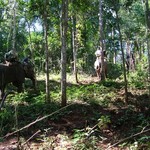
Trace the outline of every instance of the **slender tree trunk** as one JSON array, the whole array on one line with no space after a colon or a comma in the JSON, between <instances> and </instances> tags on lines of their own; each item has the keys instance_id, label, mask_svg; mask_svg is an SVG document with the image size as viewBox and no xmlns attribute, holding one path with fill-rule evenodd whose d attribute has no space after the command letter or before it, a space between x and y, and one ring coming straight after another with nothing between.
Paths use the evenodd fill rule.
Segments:
<instances>
[{"instance_id":1,"label":"slender tree trunk","mask_svg":"<svg viewBox=\"0 0 150 150\"><path fill-rule=\"evenodd\" d=\"M46 85L46 101L48 101L49 103L50 99L50 95L49 80L49 61L48 63L49 58L48 45L47 35L48 37L47 33L48 35L47 30L48 30L47 27L47 10L48 4L47 6L48 1L46 0L45 3L45 10L43 15L44 23L44 40L45 54L46 60L45 64L46 74L46 81L45 79Z\"/></svg>"},{"instance_id":2,"label":"slender tree trunk","mask_svg":"<svg viewBox=\"0 0 150 150\"><path fill-rule=\"evenodd\" d=\"M61 30L62 30L61 33L61 40L62 44L61 49L61 104L62 108L64 105L65 107L67 102L66 89L66 85L67 87L66 80L66 57L67 41L67 31L68 15L68 0L62 0L62 14L61 27L62 25Z\"/></svg>"},{"instance_id":3,"label":"slender tree trunk","mask_svg":"<svg viewBox=\"0 0 150 150\"><path fill-rule=\"evenodd\" d=\"M149 39L150 33L150 13L148 0L145 1L146 13L145 11L146 15L145 14L146 18L146 28L147 42L148 57L149 70L148 71L148 83L150 83L150 43ZM150 98L150 87L148 84L149 90L149 100Z\"/></svg>"},{"instance_id":4,"label":"slender tree trunk","mask_svg":"<svg viewBox=\"0 0 150 150\"><path fill-rule=\"evenodd\" d=\"M137 65L139 61L139 42L137 38L134 42L135 52L136 53L135 56L135 61Z\"/></svg>"},{"instance_id":5,"label":"slender tree trunk","mask_svg":"<svg viewBox=\"0 0 150 150\"><path fill-rule=\"evenodd\" d=\"M128 96L127 83L126 71L125 66L125 62L124 53L122 41L122 34L121 34L119 22L118 13L117 8L116 11L116 15L118 28L119 34L120 45L122 54L122 58L123 68L124 79L125 91L125 100L127 104L128 102Z\"/></svg>"},{"instance_id":6,"label":"slender tree trunk","mask_svg":"<svg viewBox=\"0 0 150 150\"><path fill-rule=\"evenodd\" d=\"M102 47L101 62L101 80L105 80L104 63L104 57L103 53L104 49L104 41L103 26L102 11L102 1L104 0L99 0L99 27L100 41L100 46Z\"/></svg>"},{"instance_id":7,"label":"slender tree trunk","mask_svg":"<svg viewBox=\"0 0 150 150\"><path fill-rule=\"evenodd\" d=\"M127 52L130 56L131 51L130 47L130 43L129 38L126 43L127 45L126 50L126 54Z\"/></svg>"},{"instance_id":8,"label":"slender tree trunk","mask_svg":"<svg viewBox=\"0 0 150 150\"><path fill-rule=\"evenodd\" d=\"M31 32L30 29L31 25L30 21L27 20L26 22L27 22L29 33L29 44L30 54L29 55L31 56L31 60L33 64L35 66L34 56L33 53L34 55L33 51L32 44ZM37 85L36 74L35 77L35 88ZM36 71L35 67L34 66L34 71L35 73ZM39 68L40 68L40 67L39 66Z\"/></svg>"},{"instance_id":9,"label":"slender tree trunk","mask_svg":"<svg viewBox=\"0 0 150 150\"><path fill-rule=\"evenodd\" d=\"M114 50L113 55L113 63L116 64L116 58L117 54L116 50Z\"/></svg>"},{"instance_id":10,"label":"slender tree trunk","mask_svg":"<svg viewBox=\"0 0 150 150\"><path fill-rule=\"evenodd\" d=\"M27 21L29 33L29 47L30 51L31 55L30 53L31 57L31 58L33 62L33 56L32 43L31 33L30 29L31 25L30 27L30 23L31 22Z\"/></svg>"},{"instance_id":11,"label":"slender tree trunk","mask_svg":"<svg viewBox=\"0 0 150 150\"><path fill-rule=\"evenodd\" d=\"M15 53L16 36L16 16L17 4L16 0L10 0L8 3L8 14L7 18L9 22L9 28L10 26L9 33L7 39L7 51L9 51L10 46L11 48L14 52Z\"/></svg>"},{"instance_id":12,"label":"slender tree trunk","mask_svg":"<svg viewBox=\"0 0 150 150\"><path fill-rule=\"evenodd\" d=\"M76 19L74 15L72 18L72 25L73 23L72 32L72 42L73 52L73 56L74 68L73 66L75 78L76 83L78 83L77 73L77 69L76 65L77 61L77 57L76 44Z\"/></svg>"},{"instance_id":13,"label":"slender tree trunk","mask_svg":"<svg viewBox=\"0 0 150 150\"><path fill-rule=\"evenodd\" d=\"M12 44L12 48L15 52L16 50L15 51L16 37L16 8L17 10L16 5L16 0L14 0L14 4L12 5L14 5L12 9L13 9L13 31Z\"/></svg>"},{"instance_id":14,"label":"slender tree trunk","mask_svg":"<svg viewBox=\"0 0 150 150\"><path fill-rule=\"evenodd\" d=\"M129 65L128 63L129 67L128 69L130 69L128 71L132 70L131 69L131 54L130 43L129 38L126 43L126 54L129 55L129 63L128 61ZM125 68L126 68L126 67L125 66Z\"/></svg>"},{"instance_id":15,"label":"slender tree trunk","mask_svg":"<svg viewBox=\"0 0 150 150\"><path fill-rule=\"evenodd\" d=\"M11 42L12 30L12 26L13 28L12 24L12 20L10 20L9 27L10 27L9 32L7 39L7 50L8 52L11 45L10 40Z\"/></svg>"},{"instance_id":16,"label":"slender tree trunk","mask_svg":"<svg viewBox=\"0 0 150 150\"><path fill-rule=\"evenodd\" d=\"M104 48L104 46L103 39L104 41L103 36L103 20L102 15L103 17L102 12L102 0L99 0L99 27L100 41L100 47L101 45L103 51Z\"/></svg>"},{"instance_id":17,"label":"slender tree trunk","mask_svg":"<svg viewBox=\"0 0 150 150\"><path fill-rule=\"evenodd\" d=\"M116 51L114 42L112 42L111 47L111 48L113 51L112 57L113 61L111 61L115 64L116 64L116 60L117 52ZM112 26L112 30L111 37L112 41L114 41L114 28Z\"/></svg>"},{"instance_id":18,"label":"slender tree trunk","mask_svg":"<svg viewBox=\"0 0 150 150\"><path fill-rule=\"evenodd\" d=\"M30 51L31 59L34 65L35 65L35 62L33 58L34 58L34 53L32 45L32 41L31 32L31 21L27 19L26 13L25 12L25 17L27 25L28 25L29 39L29 47ZM28 3L29 5L29 2Z\"/></svg>"}]
</instances>

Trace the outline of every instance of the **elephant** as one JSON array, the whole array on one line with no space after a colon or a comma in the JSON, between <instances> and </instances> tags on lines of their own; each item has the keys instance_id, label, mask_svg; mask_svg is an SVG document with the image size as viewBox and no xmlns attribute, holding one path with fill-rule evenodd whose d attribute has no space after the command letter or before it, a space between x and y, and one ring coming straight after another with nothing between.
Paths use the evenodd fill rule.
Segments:
<instances>
[{"instance_id":1,"label":"elephant","mask_svg":"<svg viewBox=\"0 0 150 150\"><path fill-rule=\"evenodd\" d=\"M5 94L5 89L7 85L7 84L11 83L15 86L17 87L17 92L19 93L23 91L23 85L25 81L25 78L29 78L33 81L32 82L35 89L35 76L34 67L28 64L26 64L26 65L20 62L13 62L11 63L2 64L1 62L0 67L0 99L2 100L0 106L0 110L1 108L2 107L5 100L7 96L10 92Z\"/></svg>"},{"instance_id":2,"label":"elephant","mask_svg":"<svg viewBox=\"0 0 150 150\"><path fill-rule=\"evenodd\" d=\"M1 99L4 96L5 88L7 85L7 84L12 83L16 88L17 86L17 92L19 92L19 93L23 91L23 83L25 83L25 78L28 78L32 80L32 82L34 89L36 89L35 80L35 76L34 67L30 64L25 64L21 62L17 61L19 62L14 62L7 64L0 64L0 85Z\"/></svg>"},{"instance_id":3,"label":"elephant","mask_svg":"<svg viewBox=\"0 0 150 150\"><path fill-rule=\"evenodd\" d=\"M1 94L0 92L1 99L3 99L6 86L7 86L7 84L11 83L15 86L17 87L17 91L20 92L24 91L23 90L23 84L25 81L25 72L23 66L20 62L15 62L10 65L4 64L0 64L0 90Z\"/></svg>"}]
</instances>

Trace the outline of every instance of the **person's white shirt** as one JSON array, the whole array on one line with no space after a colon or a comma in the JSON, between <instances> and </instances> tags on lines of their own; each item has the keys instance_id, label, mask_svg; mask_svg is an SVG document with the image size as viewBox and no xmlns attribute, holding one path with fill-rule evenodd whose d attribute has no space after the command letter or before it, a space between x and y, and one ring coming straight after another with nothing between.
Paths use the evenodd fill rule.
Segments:
<instances>
[{"instance_id":1,"label":"person's white shirt","mask_svg":"<svg viewBox=\"0 0 150 150\"><path fill-rule=\"evenodd\" d=\"M101 55L101 50L99 49L97 49L95 53L96 57L100 57Z\"/></svg>"},{"instance_id":2,"label":"person's white shirt","mask_svg":"<svg viewBox=\"0 0 150 150\"><path fill-rule=\"evenodd\" d=\"M96 69L100 67L101 61L98 57L97 58L94 64L94 68Z\"/></svg>"}]
</instances>

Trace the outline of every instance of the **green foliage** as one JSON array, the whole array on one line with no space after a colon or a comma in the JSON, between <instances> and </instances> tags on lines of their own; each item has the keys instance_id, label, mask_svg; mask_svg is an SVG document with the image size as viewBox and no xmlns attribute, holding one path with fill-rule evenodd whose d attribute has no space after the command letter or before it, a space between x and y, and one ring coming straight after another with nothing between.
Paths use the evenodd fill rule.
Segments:
<instances>
[{"instance_id":1,"label":"green foliage","mask_svg":"<svg viewBox=\"0 0 150 150\"><path fill-rule=\"evenodd\" d=\"M120 88L122 84L120 82L119 84L111 80L109 80L107 81L101 82L101 84L97 84L85 85L80 85L79 87L75 85L75 86L68 87L67 92L69 101L70 100L81 99L82 101L87 102L94 105L94 104L98 104L106 107L108 106L112 98L113 99L115 95L115 88Z\"/></svg>"},{"instance_id":2,"label":"green foliage","mask_svg":"<svg viewBox=\"0 0 150 150\"><path fill-rule=\"evenodd\" d=\"M17 109L18 119L20 120L19 127L24 126L29 123L37 119L38 116L39 118L39 114L43 115L49 112L50 111L54 111L58 109L58 107L57 103L55 104L46 104L45 101L45 94L42 92L37 95L31 95L31 93L25 92L23 93L17 93L14 95L10 95L7 97L7 101L11 104L7 104L5 101L5 106L0 113L0 124L1 128L0 129L0 133L1 135L5 134L14 127L16 126L15 123L15 118L14 114L15 110L15 106ZM43 124L41 123L37 124L40 126Z\"/></svg>"},{"instance_id":3,"label":"green foliage","mask_svg":"<svg viewBox=\"0 0 150 150\"><path fill-rule=\"evenodd\" d=\"M137 64L136 71L130 72L129 71L128 77L128 81L130 86L136 88L142 88L140 89L145 88L147 87L148 73L147 69L148 71L147 61L143 59L141 62L142 63Z\"/></svg>"},{"instance_id":4,"label":"green foliage","mask_svg":"<svg viewBox=\"0 0 150 150\"><path fill-rule=\"evenodd\" d=\"M135 88L139 88L142 89L146 87L145 78L147 76L147 72L145 75L145 72L143 72L139 71L141 72L130 73L129 78L128 76L128 81L130 86Z\"/></svg>"},{"instance_id":5,"label":"green foliage","mask_svg":"<svg viewBox=\"0 0 150 150\"><path fill-rule=\"evenodd\" d=\"M91 137L87 139L86 137L87 133L85 131L81 130L75 130L73 137L73 145L74 149L79 150L85 150L87 149L92 150L96 150L97 148L95 145L98 139L94 136Z\"/></svg>"},{"instance_id":6,"label":"green foliage","mask_svg":"<svg viewBox=\"0 0 150 150\"><path fill-rule=\"evenodd\" d=\"M13 116L13 112L8 111L7 109L3 109L3 110L0 114L0 135L6 134L7 132L7 131L12 130L10 129L14 127L12 126L14 123L14 118L11 116Z\"/></svg>"},{"instance_id":7,"label":"green foliage","mask_svg":"<svg viewBox=\"0 0 150 150\"><path fill-rule=\"evenodd\" d=\"M111 79L115 79L119 77L120 77L120 76L122 73L122 69L121 64L117 64L109 63L108 66L108 78Z\"/></svg>"},{"instance_id":8,"label":"green foliage","mask_svg":"<svg viewBox=\"0 0 150 150\"><path fill-rule=\"evenodd\" d=\"M108 128L108 124L112 123L111 122L110 117L108 116L103 116L103 115L98 119L99 123L98 121L98 127L101 129L107 129Z\"/></svg>"}]
</instances>

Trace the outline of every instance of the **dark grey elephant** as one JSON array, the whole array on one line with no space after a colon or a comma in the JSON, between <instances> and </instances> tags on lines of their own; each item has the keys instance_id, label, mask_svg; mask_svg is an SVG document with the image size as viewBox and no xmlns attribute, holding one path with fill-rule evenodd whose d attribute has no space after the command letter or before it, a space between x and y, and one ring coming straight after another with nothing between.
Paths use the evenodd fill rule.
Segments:
<instances>
[{"instance_id":1,"label":"dark grey elephant","mask_svg":"<svg viewBox=\"0 0 150 150\"><path fill-rule=\"evenodd\" d=\"M26 64L18 62L14 62L10 64L0 64L0 85L1 99L4 95L4 92L5 88L8 83L12 83L13 85L17 87L17 91L20 92L23 90L23 83L25 82L25 78L27 78L31 79L32 83L34 88L36 89L36 83L34 67L30 64Z\"/></svg>"},{"instance_id":2,"label":"dark grey elephant","mask_svg":"<svg viewBox=\"0 0 150 150\"><path fill-rule=\"evenodd\" d=\"M7 85L7 84L11 83L15 86L17 87L17 92L19 92L19 93L23 91L23 83L25 82L25 78L27 78L31 79L34 87L36 90L35 81L35 76L34 67L29 65L30 64L26 64L26 65L22 63L18 62L14 62L10 64L0 64L0 99L2 100L0 104L0 110L6 98L9 93L7 92L5 95L5 89Z\"/></svg>"},{"instance_id":3,"label":"dark grey elephant","mask_svg":"<svg viewBox=\"0 0 150 150\"><path fill-rule=\"evenodd\" d=\"M13 85L17 87L17 91L20 92L24 91L23 90L23 84L25 81L25 74L24 69L22 64L18 62L16 62L10 65L4 64L0 64L0 88L1 100L4 96L5 89L8 83L12 83Z\"/></svg>"}]
</instances>

